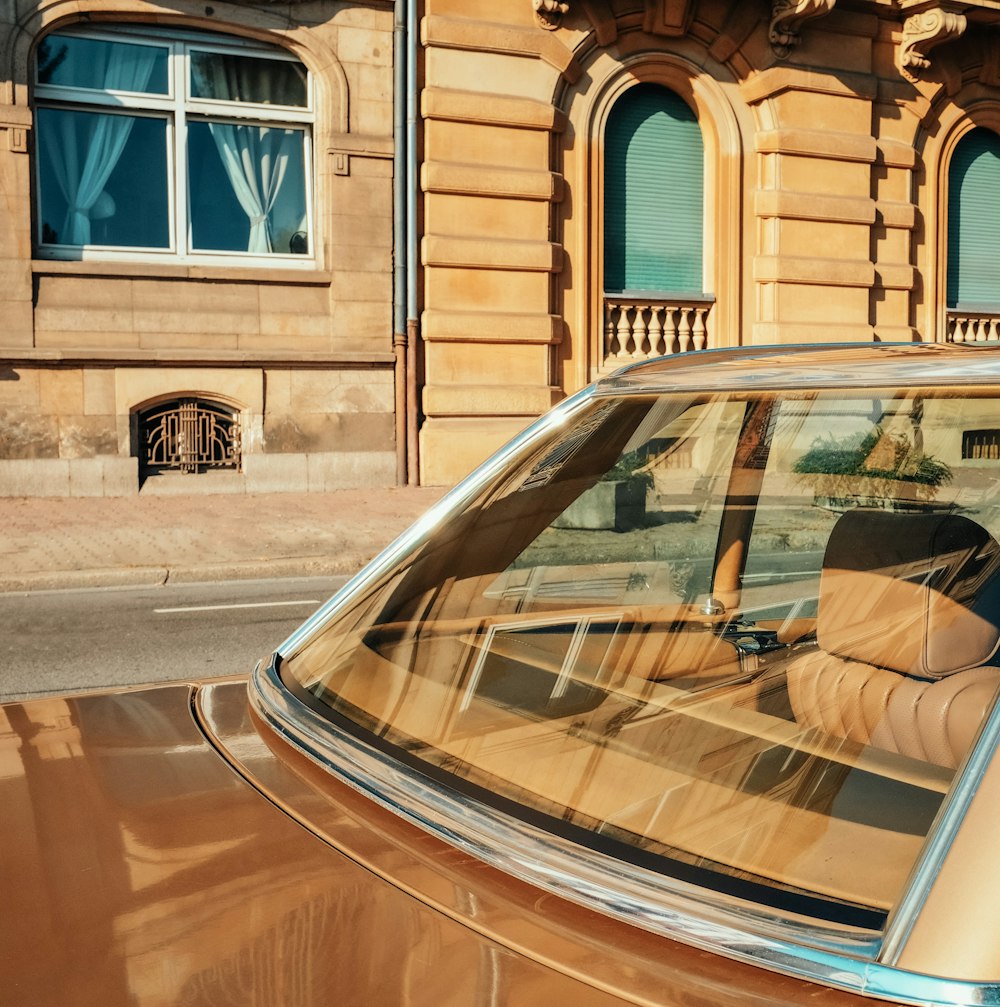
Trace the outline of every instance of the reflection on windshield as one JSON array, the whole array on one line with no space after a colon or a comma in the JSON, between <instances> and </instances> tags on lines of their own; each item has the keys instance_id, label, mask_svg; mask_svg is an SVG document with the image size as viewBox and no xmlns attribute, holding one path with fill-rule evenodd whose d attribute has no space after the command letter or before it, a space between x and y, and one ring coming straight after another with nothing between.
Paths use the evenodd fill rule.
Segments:
<instances>
[{"instance_id":1,"label":"reflection on windshield","mask_svg":"<svg viewBox=\"0 0 1000 1007\"><path fill-rule=\"evenodd\" d=\"M608 397L486 489L468 509L442 526L399 567L284 663L285 669L310 698L486 799L501 797L580 839L683 878L798 912L877 929L895 901L939 807L1000 683L995 653L1000 642L1000 519L994 491L1000 458L1000 403L977 394L877 389L866 393Z\"/></svg>"}]
</instances>

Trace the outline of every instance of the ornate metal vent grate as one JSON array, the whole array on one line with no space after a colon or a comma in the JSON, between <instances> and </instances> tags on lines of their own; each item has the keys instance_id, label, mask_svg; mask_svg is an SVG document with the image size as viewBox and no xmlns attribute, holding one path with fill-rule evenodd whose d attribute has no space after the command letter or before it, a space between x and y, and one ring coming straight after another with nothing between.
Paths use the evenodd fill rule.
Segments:
<instances>
[{"instance_id":1,"label":"ornate metal vent grate","mask_svg":"<svg viewBox=\"0 0 1000 1007\"><path fill-rule=\"evenodd\" d=\"M241 465L241 430L239 412L221 404L193 398L183 398L161 403L139 414L140 460L144 476L166 471L198 473L213 469L239 470Z\"/></svg>"}]
</instances>

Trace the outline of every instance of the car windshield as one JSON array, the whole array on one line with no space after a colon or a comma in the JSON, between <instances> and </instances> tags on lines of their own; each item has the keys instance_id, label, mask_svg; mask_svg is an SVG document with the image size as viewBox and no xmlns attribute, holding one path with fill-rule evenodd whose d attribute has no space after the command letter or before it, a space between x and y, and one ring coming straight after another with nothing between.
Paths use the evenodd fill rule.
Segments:
<instances>
[{"instance_id":1,"label":"car windshield","mask_svg":"<svg viewBox=\"0 0 1000 1007\"><path fill-rule=\"evenodd\" d=\"M484 485L466 508L434 528L396 568L364 588L282 663L282 677L306 702L433 777L553 832L676 878L786 911L877 931L899 897L942 802L993 701L1000 678L1000 547L1000 401L974 389L873 388L868 390L596 395L564 426L523 448L520 461Z\"/></svg>"}]
</instances>

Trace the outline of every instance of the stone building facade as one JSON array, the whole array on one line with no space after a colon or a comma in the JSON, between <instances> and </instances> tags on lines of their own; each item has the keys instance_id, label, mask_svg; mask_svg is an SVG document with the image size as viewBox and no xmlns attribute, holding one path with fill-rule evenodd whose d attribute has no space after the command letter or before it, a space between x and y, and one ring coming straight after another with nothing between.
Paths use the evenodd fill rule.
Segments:
<instances>
[{"instance_id":1,"label":"stone building facade","mask_svg":"<svg viewBox=\"0 0 1000 1007\"><path fill-rule=\"evenodd\" d=\"M423 22L424 237L422 473L428 482L449 481L557 398L621 363L661 353L742 344L888 340L996 340L1000 294L1000 205L990 187L1000 150L994 140L1000 127L1000 11L994 2L930 3L918 0L572 0L426 0ZM701 134L701 198L700 277L693 282L668 264L652 290L642 267L623 283L610 246L622 236L615 111L642 91L681 99ZM646 179L675 160L691 135L667 131L636 164ZM671 213L644 235L641 216L662 212L638 193L639 222L625 216L624 239L630 247L675 229ZM685 182L665 173L658 197ZM670 101L644 123L672 115Z\"/></svg>"},{"instance_id":2,"label":"stone building facade","mask_svg":"<svg viewBox=\"0 0 1000 1007\"><path fill-rule=\"evenodd\" d=\"M146 489L197 491L318 490L344 486L389 485L396 481L392 323L393 3L316 2L295 7L140 0L4 0L0 5L0 230L6 237L0 255L0 494L127 495Z\"/></svg>"},{"instance_id":3,"label":"stone building facade","mask_svg":"<svg viewBox=\"0 0 1000 1007\"><path fill-rule=\"evenodd\" d=\"M179 0L0 0L0 225L7 237L0 258L0 493L126 493L173 487L245 490L452 482L551 404L622 363L661 354L744 344L887 340L997 341L1000 275L1000 7L992 0L396 0L216 4Z\"/></svg>"}]
</instances>

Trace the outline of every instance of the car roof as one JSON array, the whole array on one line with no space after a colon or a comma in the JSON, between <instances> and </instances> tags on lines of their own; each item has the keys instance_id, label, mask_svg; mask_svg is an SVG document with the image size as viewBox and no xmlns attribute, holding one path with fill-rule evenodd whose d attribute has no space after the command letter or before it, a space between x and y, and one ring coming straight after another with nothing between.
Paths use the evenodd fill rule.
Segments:
<instances>
[{"instance_id":1,"label":"car roof","mask_svg":"<svg viewBox=\"0 0 1000 1007\"><path fill-rule=\"evenodd\" d=\"M729 391L809 387L814 389L908 385L929 386L987 383L1000 381L1000 345L927 343L852 343L835 344L721 348L674 355L629 365L598 381L596 392L620 394L679 391Z\"/></svg>"}]
</instances>

